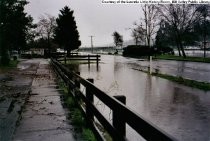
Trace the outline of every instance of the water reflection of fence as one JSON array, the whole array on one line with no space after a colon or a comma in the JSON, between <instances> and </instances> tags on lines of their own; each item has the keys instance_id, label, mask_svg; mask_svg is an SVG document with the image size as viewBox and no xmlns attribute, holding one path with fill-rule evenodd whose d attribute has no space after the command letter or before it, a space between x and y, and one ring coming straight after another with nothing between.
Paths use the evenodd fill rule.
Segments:
<instances>
[{"instance_id":1,"label":"water reflection of fence","mask_svg":"<svg viewBox=\"0 0 210 141\"><path fill-rule=\"evenodd\" d=\"M130 126L132 128L145 139L151 141L169 141L176 140L171 137L150 123L124 105L125 101L125 97L120 97L114 98L108 95L93 85L93 79L90 79L86 80L77 74L69 70L63 65L59 62L53 59L52 60L52 64L54 68L68 86L70 91L74 97L80 101L84 101L82 102L85 103L85 108L84 112L87 117L88 120L90 125L97 131L96 127L94 123L94 118L95 116L100 123L110 135L111 136L113 140L121 141L126 140L125 127L126 124ZM100 100L106 105L113 111L113 123L111 124L98 110L93 103L94 103L94 96L98 98ZM80 87L81 85L86 88L86 91L84 95L80 90ZM120 101L116 100L119 99Z\"/></svg>"},{"instance_id":2,"label":"water reflection of fence","mask_svg":"<svg viewBox=\"0 0 210 141\"><path fill-rule=\"evenodd\" d=\"M137 69L135 66L135 68L133 67L131 68L135 70L144 72L149 73L150 71L150 66L138 66ZM153 73L157 74L161 71L157 68L152 68L151 71Z\"/></svg>"}]
</instances>

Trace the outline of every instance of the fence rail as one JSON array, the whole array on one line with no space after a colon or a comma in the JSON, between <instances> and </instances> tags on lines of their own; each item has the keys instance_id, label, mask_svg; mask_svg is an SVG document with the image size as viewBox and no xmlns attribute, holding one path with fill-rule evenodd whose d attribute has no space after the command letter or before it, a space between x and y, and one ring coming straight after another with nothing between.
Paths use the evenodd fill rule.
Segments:
<instances>
[{"instance_id":1,"label":"fence rail","mask_svg":"<svg viewBox=\"0 0 210 141\"><path fill-rule=\"evenodd\" d=\"M70 60L77 60L81 61L86 60L88 61L88 64L89 66L91 61L96 61L97 67L97 69L99 64L100 58L102 56L98 55L88 55L90 54L86 55L77 55L79 54L68 56L70 57L66 57L66 55L55 54L53 57L57 59L56 60L60 61L64 61L65 65L67 61ZM64 58L61 58L62 57Z\"/></svg>"},{"instance_id":2,"label":"fence rail","mask_svg":"<svg viewBox=\"0 0 210 141\"><path fill-rule=\"evenodd\" d=\"M97 119L110 135L113 139L114 140L119 141L127 140L126 138L125 129L127 123L130 127L131 127L139 134L145 139L149 141L175 141L175 139L142 117L134 112L125 105L122 103L125 103L125 98L122 97L118 98L120 97L115 98L108 95L94 85L93 84L93 79L86 80L84 79L79 75L71 71L55 59L51 59L52 64L55 69L64 81L69 87L69 90L71 90L73 95L78 98L82 100L85 104L85 111L87 118L90 122L90 124L94 124L94 117L98 118ZM94 96L98 98L100 100L106 105L113 111L113 123L111 124L98 110L95 106L94 103ZM86 92L84 95L80 90L79 92L80 85L82 85L86 88ZM120 101L116 99L121 99Z\"/></svg>"}]
</instances>

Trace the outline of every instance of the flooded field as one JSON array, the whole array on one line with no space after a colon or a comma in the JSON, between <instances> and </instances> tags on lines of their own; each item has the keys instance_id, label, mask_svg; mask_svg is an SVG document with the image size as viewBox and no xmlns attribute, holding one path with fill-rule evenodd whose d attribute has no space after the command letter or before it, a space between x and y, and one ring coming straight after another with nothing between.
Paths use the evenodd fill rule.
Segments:
<instances>
[{"instance_id":1,"label":"flooded field","mask_svg":"<svg viewBox=\"0 0 210 141\"><path fill-rule=\"evenodd\" d=\"M73 66L79 70L82 77L87 78L94 78L94 84L101 89L111 96L118 95L126 95L126 105L136 112L144 118L148 120L180 141L210 141L210 92L207 92L193 88L188 87L160 78L148 75L147 74L134 69L132 68L138 68L140 65L145 63L145 61L138 61L138 59L126 58L119 56L115 56L103 55L98 70L96 68L96 64L91 64L89 68L87 64L82 64L78 66ZM95 100L96 103L103 114L111 121L110 111L102 104L99 101ZM127 136L129 140L135 141L142 140L137 134L128 127L127 128Z\"/></svg>"}]
</instances>

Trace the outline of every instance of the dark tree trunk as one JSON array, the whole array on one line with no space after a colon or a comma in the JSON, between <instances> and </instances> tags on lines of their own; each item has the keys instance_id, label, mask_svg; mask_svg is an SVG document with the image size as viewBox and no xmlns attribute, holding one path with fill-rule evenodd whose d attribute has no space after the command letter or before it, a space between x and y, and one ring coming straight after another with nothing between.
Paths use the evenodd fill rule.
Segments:
<instances>
[{"instance_id":1,"label":"dark tree trunk","mask_svg":"<svg viewBox=\"0 0 210 141\"><path fill-rule=\"evenodd\" d=\"M178 36L177 37L180 49L181 49L182 54L185 59L186 57L186 56L182 42L181 36L180 35L178 31L177 34Z\"/></svg>"},{"instance_id":2,"label":"dark tree trunk","mask_svg":"<svg viewBox=\"0 0 210 141\"><path fill-rule=\"evenodd\" d=\"M182 52L183 57L186 58L186 56L183 45L180 41L180 48Z\"/></svg>"},{"instance_id":3,"label":"dark tree trunk","mask_svg":"<svg viewBox=\"0 0 210 141\"><path fill-rule=\"evenodd\" d=\"M206 58L206 41L204 41L204 58Z\"/></svg>"},{"instance_id":4,"label":"dark tree trunk","mask_svg":"<svg viewBox=\"0 0 210 141\"><path fill-rule=\"evenodd\" d=\"M4 65L8 65L10 61L10 60L7 47L3 46L5 47L0 46L3 47L1 49L1 53L0 64Z\"/></svg>"},{"instance_id":5,"label":"dark tree trunk","mask_svg":"<svg viewBox=\"0 0 210 141\"><path fill-rule=\"evenodd\" d=\"M47 57L51 57L51 53L50 40L49 33L48 35L47 41L48 47L48 54L49 56Z\"/></svg>"},{"instance_id":6,"label":"dark tree trunk","mask_svg":"<svg viewBox=\"0 0 210 141\"><path fill-rule=\"evenodd\" d=\"M178 37L178 33L177 33L175 38L176 42L176 45L178 50L179 56L182 56L180 50L180 46Z\"/></svg>"},{"instance_id":7,"label":"dark tree trunk","mask_svg":"<svg viewBox=\"0 0 210 141\"><path fill-rule=\"evenodd\" d=\"M71 53L71 50L67 50L67 57L70 57Z\"/></svg>"},{"instance_id":8,"label":"dark tree trunk","mask_svg":"<svg viewBox=\"0 0 210 141\"><path fill-rule=\"evenodd\" d=\"M180 47L177 37L176 39L176 43L178 51L179 56L181 56Z\"/></svg>"},{"instance_id":9,"label":"dark tree trunk","mask_svg":"<svg viewBox=\"0 0 210 141\"><path fill-rule=\"evenodd\" d=\"M204 44L203 42L204 46L204 58L206 58L206 18L205 16L204 23L204 31L203 38Z\"/></svg>"}]
</instances>

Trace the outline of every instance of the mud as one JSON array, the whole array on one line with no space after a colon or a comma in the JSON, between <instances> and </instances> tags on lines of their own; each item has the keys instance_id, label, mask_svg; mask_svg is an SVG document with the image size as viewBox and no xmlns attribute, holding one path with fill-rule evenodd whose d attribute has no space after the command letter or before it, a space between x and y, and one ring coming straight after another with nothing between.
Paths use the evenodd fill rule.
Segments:
<instances>
[{"instance_id":1,"label":"mud","mask_svg":"<svg viewBox=\"0 0 210 141\"><path fill-rule=\"evenodd\" d=\"M21 116L21 112L26 101L30 94L30 90L33 78L35 77L36 71L38 64L34 62L30 62L30 64L27 68L23 69L14 69L6 71L0 71L0 141L8 141L12 140L12 136L14 132L19 120ZM20 66L24 66L25 60L18 65Z\"/></svg>"}]
</instances>

